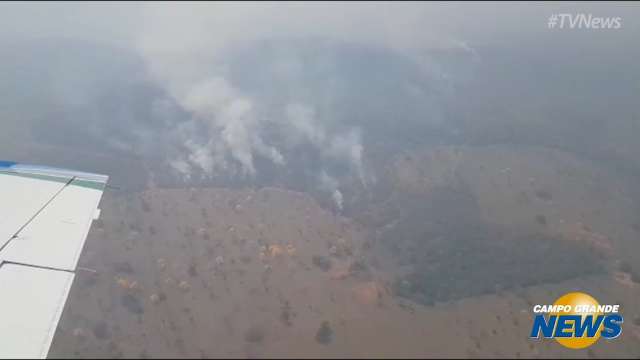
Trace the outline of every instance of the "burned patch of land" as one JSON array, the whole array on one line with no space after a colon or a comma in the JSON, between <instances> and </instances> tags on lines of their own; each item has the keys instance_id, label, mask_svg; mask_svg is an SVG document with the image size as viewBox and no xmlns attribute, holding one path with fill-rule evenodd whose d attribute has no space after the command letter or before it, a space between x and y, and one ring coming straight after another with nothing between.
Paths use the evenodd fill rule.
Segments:
<instances>
[{"instance_id":1,"label":"burned patch of land","mask_svg":"<svg viewBox=\"0 0 640 360\"><path fill-rule=\"evenodd\" d=\"M604 268L597 252L586 244L568 242L559 236L555 237L542 232L522 232L517 229L507 229L484 222L474 196L462 184L455 188L447 187L437 188L422 196L404 200L406 215L391 230L384 233L382 240L384 251L395 252L397 261L408 269L407 274L397 277L392 286L395 294L427 305L516 288L563 281L569 279L603 272Z\"/></svg>"},{"instance_id":2,"label":"burned patch of land","mask_svg":"<svg viewBox=\"0 0 640 360\"><path fill-rule=\"evenodd\" d=\"M398 278L394 283L393 289L396 294L426 305L480 295L495 293L504 290L565 281L569 279L602 273L604 268L599 259L589 247L572 244L559 238L549 238L541 234L518 238L505 238L498 234L487 232L459 238L450 238L428 247L413 256L412 270L408 275Z\"/></svg>"}]
</instances>

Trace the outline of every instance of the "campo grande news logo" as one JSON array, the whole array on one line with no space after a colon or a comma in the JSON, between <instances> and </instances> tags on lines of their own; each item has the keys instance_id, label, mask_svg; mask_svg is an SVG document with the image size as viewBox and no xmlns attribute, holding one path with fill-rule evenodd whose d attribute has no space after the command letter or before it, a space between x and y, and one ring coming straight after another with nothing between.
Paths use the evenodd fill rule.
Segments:
<instances>
[{"instance_id":1,"label":"campo grande news logo","mask_svg":"<svg viewBox=\"0 0 640 360\"><path fill-rule=\"evenodd\" d=\"M596 299L587 294L579 292L572 292L564 295L557 299L553 305L535 305L533 309L535 316L531 332L530 338L538 339L542 336L548 339L554 339L567 348L578 349L589 347L602 337L606 339L616 339L622 332L623 317L620 313L620 305L600 305Z\"/></svg>"}]
</instances>

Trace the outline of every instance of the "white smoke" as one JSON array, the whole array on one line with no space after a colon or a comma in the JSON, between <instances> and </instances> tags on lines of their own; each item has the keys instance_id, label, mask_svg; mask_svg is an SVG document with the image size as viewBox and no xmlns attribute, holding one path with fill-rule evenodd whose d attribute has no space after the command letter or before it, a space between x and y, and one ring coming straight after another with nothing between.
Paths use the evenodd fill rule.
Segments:
<instances>
[{"instance_id":1,"label":"white smoke","mask_svg":"<svg viewBox=\"0 0 640 360\"><path fill-rule=\"evenodd\" d=\"M183 160L179 159L174 159L169 161L169 163L170 167L178 173L185 182L191 179L191 165L187 162Z\"/></svg>"},{"instance_id":2,"label":"white smoke","mask_svg":"<svg viewBox=\"0 0 640 360\"><path fill-rule=\"evenodd\" d=\"M290 145L296 145L301 143L308 142L316 146L320 146L324 144L326 140L326 136L325 129L321 127L316 118L315 109L305 105L297 103L293 103L286 106L286 122L289 124L292 131L288 132Z\"/></svg>"},{"instance_id":3,"label":"white smoke","mask_svg":"<svg viewBox=\"0 0 640 360\"><path fill-rule=\"evenodd\" d=\"M287 116L286 118L290 128L289 134L294 143L306 143L311 144L316 147L323 157L336 161L348 164L360 180L363 185L366 185L363 164L363 148L361 134L359 128L352 128L347 131L329 135L327 135L327 130L321 125L326 122L316 117L316 110L310 106L296 103L294 104L289 104L286 109Z\"/></svg>"},{"instance_id":4,"label":"white smoke","mask_svg":"<svg viewBox=\"0 0 640 360\"><path fill-rule=\"evenodd\" d=\"M336 158L341 159L346 158L358 176L362 185L366 186L366 182L363 165L363 147L361 143L361 135L359 129L353 129L345 134L341 134L333 138L326 150L327 154Z\"/></svg>"},{"instance_id":5,"label":"white smoke","mask_svg":"<svg viewBox=\"0 0 640 360\"><path fill-rule=\"evenodd\" d=\"M199 124L176 132L185 152L170 161L171 166L184 178L188 178L196 171L210 177L217 174L231 174L251 177L256 175L256 158L266 159L276 166L285 166L287 150L296 145L310 145L320 153L322 158L347 164L363 185L367 184L363 162L364 149L360 128L329 129L326 125L329 119L320 118L316 110L317 104L301 103L299 99L287 98L279 99L282 108L270 112L272 117L265 117L260 100L240 91L230 80L228 54L239 48L250 46L260 40L324 38L376 47L385 47L406 54L418 54L427 47L440 47L453 42L434 31L425 31L425 18L434 7L410 4L372 3L253 3L249 4L211 3L210 4L170 5L159 4L145 8L145 15L137 47L148 64L153 77L181 107L193 117L192 121ZM288 58L287 51L275 72L295 73L305 70L294 57ZM286 143L274 144L269 142L263 130L278 125ZM335 186L331 191L337 204L342 208L342 195ZM203 131L206 139L202 140Z\"/></svg>"},{"instance_id":6,"label":"white smoke","mask_svg":"<svg viewBox=\"0 0 640 360\"><path fill-rule=\"evenodd\" d=\"M337 189L333 191L332 198L337 207L339 211L342 211L343 209L343 196L341 192Z\"/></svg>"},{"instance_id":7,"label":"white smoke","mask_svg":"<svg viewBox=\"0 0 640 360\"><path fill-rule=\"evenodd\" d=\"M328 132L323 125L326 121L317 118L315 109L311 106L298 103L287 104L277 119L271 120L259 116L254 108L254 100L240 94L225 79L217 77L195 85L181 96L176 96L177 103L192 115L194 121L204 125L208 141L201 143L193 142L194 132L193 127L183 127L178 132L182 139L186 153L170 161L171 166L185 179L190 179L192 171L196 169L208 176L219 174L233 174L251 176L256 174L254 163L256 155L266 159L279 166L286 165L283 153L298 145L311 145L326 159L347 164L361 180L365 184L362 160L363 147L359 129L353 128L333 134ZM265 143L263 138L262 129L266 124L279 127L287 140L279 147Z\"/></svg>"},{"instance_id":8,"label":"white smoke","mask_svg":"<svg viewBox=\"0 0 640 360\"><path fill-rule=\"evenodd\" d=\"M331 176L327 174L325 170L323 170L318 177L319 181L319 188L324 191L330 193L336 207L340 213L343 209L343 195L339 188L339 184L338 180Z\"/></svg>"},{"instance_id":9,"label":"white smoke","mask_svg":"<svg viewBox=\"0 0 640 360\"><path fill-rule=\"evenodd\" d=\"M241 174L255 176L254 157L258 155L266 158L278 165L284 165L284 158L275 147L265 144L260 134L260 120L255 112L253 101L247 97L243 96L222 77L214 77L195 84L186 91L174 94L175 100L193 116L194 120L202 123L207 131L209 140L203 144L197 144L189 140L191 134L185 134L185 146L189 151L186 160L191 167L197 167L205 173L210 176L219 171L228 171L230 166L227 159L231 159L237 163Z\"/></svg>"}]
</instances>

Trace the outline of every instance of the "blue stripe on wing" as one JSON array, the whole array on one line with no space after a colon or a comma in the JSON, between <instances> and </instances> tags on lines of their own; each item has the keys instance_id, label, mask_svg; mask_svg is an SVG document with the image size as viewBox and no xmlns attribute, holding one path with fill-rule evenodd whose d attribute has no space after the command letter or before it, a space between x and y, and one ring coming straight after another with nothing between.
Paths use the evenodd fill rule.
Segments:
<instances>
[{"instance_id":1,"label":"blue stripe on wing","mask_svg":"<svg viewBox=\"0 0 640 360\"><path fill-rule=\"evenodd\" d=\"M44 166L23 164L9 161L0 161L0 170L4 170L24 174L30 174L65 177L75 177L79 179L102 183L106 183L108 179L108 176L97 174L66 169Z\"/></svg>"},{"instance_id":2,"label":"blue stripe on wing","mask_svg":"<svg viewBox=\"0 0 640 360\"><path fill-rule=\"evenodd\" d=\"M17 164L16 162L6 161L4 161L0 160L0 168L10 168Z\"/></svg>"}]
</instances>

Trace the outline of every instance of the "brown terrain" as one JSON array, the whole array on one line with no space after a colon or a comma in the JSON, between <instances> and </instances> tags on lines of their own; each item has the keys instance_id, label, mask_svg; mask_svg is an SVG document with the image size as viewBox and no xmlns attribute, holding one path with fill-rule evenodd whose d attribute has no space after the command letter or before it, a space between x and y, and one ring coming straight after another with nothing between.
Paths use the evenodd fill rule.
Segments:
<instances>
[{"instance_id":1,"label":"brown terrain","mask_svg":"<svg viewBox=\"0 0 640 360\"><path fill-rule=\"evenodd\" d=\"M396 156L386 164L377 189L370 201L353 204L348 217L322 207L310 195L276 188L244 189L207 188L193 189L151 189L135 194L104 193L102 219L94 224L80 261L80 267L51 350L50 357L422 357L640 357L640 221L634 180L618 177L603 168L562 152L541 148L493 147L435 147ZM533 303L548 304L569 291L585 291L603 303L621 303L625 321L622 335L614 341L601 340L586 350L569 350L554 341L529 340Z\"/></svg>"}]
</instances>

